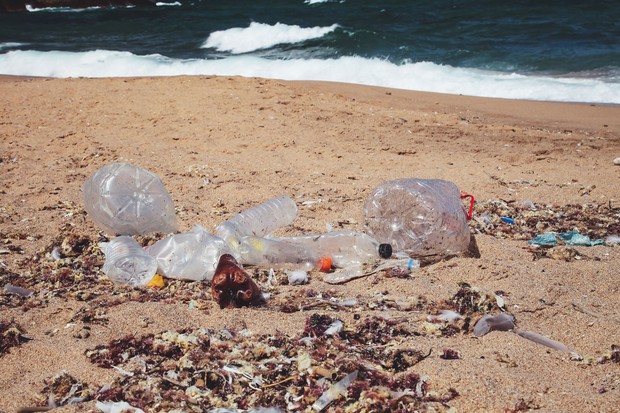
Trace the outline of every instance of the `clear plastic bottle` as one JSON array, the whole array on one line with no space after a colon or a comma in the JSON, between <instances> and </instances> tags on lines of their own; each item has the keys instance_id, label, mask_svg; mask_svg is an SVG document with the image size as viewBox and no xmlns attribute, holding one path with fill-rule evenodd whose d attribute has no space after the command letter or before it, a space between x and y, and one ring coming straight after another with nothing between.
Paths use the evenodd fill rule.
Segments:
<instances>
[{"instance_id":1,"label":"clear plastic bottle","mask_svg":"<svg viewBox=\"0 0 620 413\"><path fill-rule=\"evenodd\" d=\"M162 232L167 233L176 232L177 224L174 203L159 177L146 170L127 163L111 163L100 168L84 182L82 189L85 209L90 217L97 225L113 234L126 235L138 235L153 232Z\"/></svg>"},{"instance_id":2,"label":"clear plastic bottle","mask_svg":"<svg viewBox=\"0 0 620 413\"><path fill-rule=\"evenodd\" d=\"M175 234L160 240L145 250L156 259L159 273L169 278L200 281L212 279L220 257L224 254L231 254L238 259L225 241L207 231L204 227L196 225L192 232Z\"/></svg>"},{"instance_id":3,"label":"clear plastic bottle","mask_svg":"<svg viewBox=\"0 0 620 413\"><path fill-rule=\"evenodd\" d=\"M102 270L115 284L143 287L147 285L153 278L157 270L157 263L154 257L150 256L131 236L119 236L107 242L100 243L101 250L105 255L105 260Z\"/></svg>"},{"instance_id":4,"label":"clear plastic bottle","mask_svg":"<svg viewBox=\"0 0 620 413\"><path fill-rule=\"evenodd\" d=\"M317 256L327 257L331 258L333 266L343 268L362 264L373 259L384 258L389 258L392 253L392 248L388 243L383 244L378 242L370 236L365 233L347 230L342 230L313 235L307 235L277 238L277 240L306 247L309 250L314 251Z\"/></svg>"},{"instance_id":5,"label":"clear plastic bottle","mask_svg":"<svg viewBox=\"0 0 620 413\"><path fill-rule=\"evenodd\" d=\"M240 239L244 236L251 236L262 237L281 227L287 226L293 222L297 215L297 207L294 201L288 196L281 196L269 200L257 206L247 209L232 217L218 226L215 231L217 235L230 244L234 249L238 249Z\"/></svg>"},{"instance_id":6,"label":"clear plastic bottle","mask_svg":"<svg viewBox=\"0 0 620 413\"><path fill-rule=\"evenodd\" d=\"M302 245L275 239L251 236L245 236L240 239L239 246L239 251L242 263L252 265L269 265L277 267L286 267L309 271L315 269L322 271L326 271L331 268L332 260L326 257L323 257L315 250Z\"/></svg>"},{"instance_id":7,"label":"clear plastic bottle","mask_svg":"<svg viewBox=\"0 0 620 413\"><path fill-rule=\"evenodd\" d=\"M470 232L467 223L467 217L461 201L461 194L454 183L437 179L417 179L411 178L385 182L375 189L366 203L364 209L365 222L368 232L380 242L390 243L396 251L406 252L413 256L448 255L456 255L467 250L470 240Z\"/></svg>"}]
</instances>

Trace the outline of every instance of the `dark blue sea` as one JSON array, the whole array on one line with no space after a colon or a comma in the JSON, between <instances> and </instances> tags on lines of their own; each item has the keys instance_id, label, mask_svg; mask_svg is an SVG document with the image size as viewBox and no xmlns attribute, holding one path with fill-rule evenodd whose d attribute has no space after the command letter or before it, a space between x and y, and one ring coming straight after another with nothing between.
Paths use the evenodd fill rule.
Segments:
<instances>
[{"instance_id":1,"label":"dark blue sea","mask_svg":"<svg viewBox=\"0 0 620 413\"><path fill-rule=\"evenodd\" d=\"M0 14L0 74L58 77L168 76L175 75L234 75L296 80L325 80L457 94L538 100L620 104L620 1L589 1L409 0L360 1L352 0L272 0L268 1L180 0L154 7L71 9L34 9L21 13Z\"/></svg>"}]
</instances>

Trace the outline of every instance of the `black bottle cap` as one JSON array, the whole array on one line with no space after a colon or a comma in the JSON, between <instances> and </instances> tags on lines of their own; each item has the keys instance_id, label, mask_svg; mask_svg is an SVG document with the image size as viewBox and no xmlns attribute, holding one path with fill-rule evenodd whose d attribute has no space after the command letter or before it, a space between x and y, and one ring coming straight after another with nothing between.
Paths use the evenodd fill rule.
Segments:
<instances>
[{"instance_id":1,"label":"black bottle cap","mask_svg":"<svg viewBox=\"0 0 620 413\"><path fill-rule=\"evenodd\" d=\"M389 244L385 243L379 245L378 250L380 257L384 258L388 258L391 257L392 253L392 246Z\"/></svg>"}]
</instances>

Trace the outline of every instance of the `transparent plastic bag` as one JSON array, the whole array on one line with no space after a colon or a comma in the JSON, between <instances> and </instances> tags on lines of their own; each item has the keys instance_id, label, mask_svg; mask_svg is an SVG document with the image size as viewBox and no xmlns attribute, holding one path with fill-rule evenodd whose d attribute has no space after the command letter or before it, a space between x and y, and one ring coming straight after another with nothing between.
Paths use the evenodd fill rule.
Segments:
<instances>
[{"instance_id":1,"label":"transparent plastic bag","mask_svg":"<svg viewBox=\"0 0 620 413\"><path fill-rule=\"evenodd\" d=\"M201 226L197 225L192 232L175 234L160 240L146 249L148 253L156 259L159 273L168 278L191 280L212 280L220 257L224 254L234 255L228 244L220 238L209 232Z\"/></svg>"}]
</instances>

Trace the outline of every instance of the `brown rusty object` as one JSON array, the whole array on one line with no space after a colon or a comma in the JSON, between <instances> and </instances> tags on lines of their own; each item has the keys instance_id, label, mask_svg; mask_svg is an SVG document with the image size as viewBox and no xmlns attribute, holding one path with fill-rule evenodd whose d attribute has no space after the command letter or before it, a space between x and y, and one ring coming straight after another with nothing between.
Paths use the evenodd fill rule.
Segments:
<instances>
[{"instance_id":1,"label":"brown rusty object","mask_svg":"<svg viewBox=\"0 0 620 413\"><path fill-rule=\"evenodd\" d=\"M253 280L242 268L232 255L225 254L220 257L219 262L212 280L212 296L217 301L221 308L230 308L248 306L258 301L261 296L260 290Z\"/></svg>"}]
</instances>

